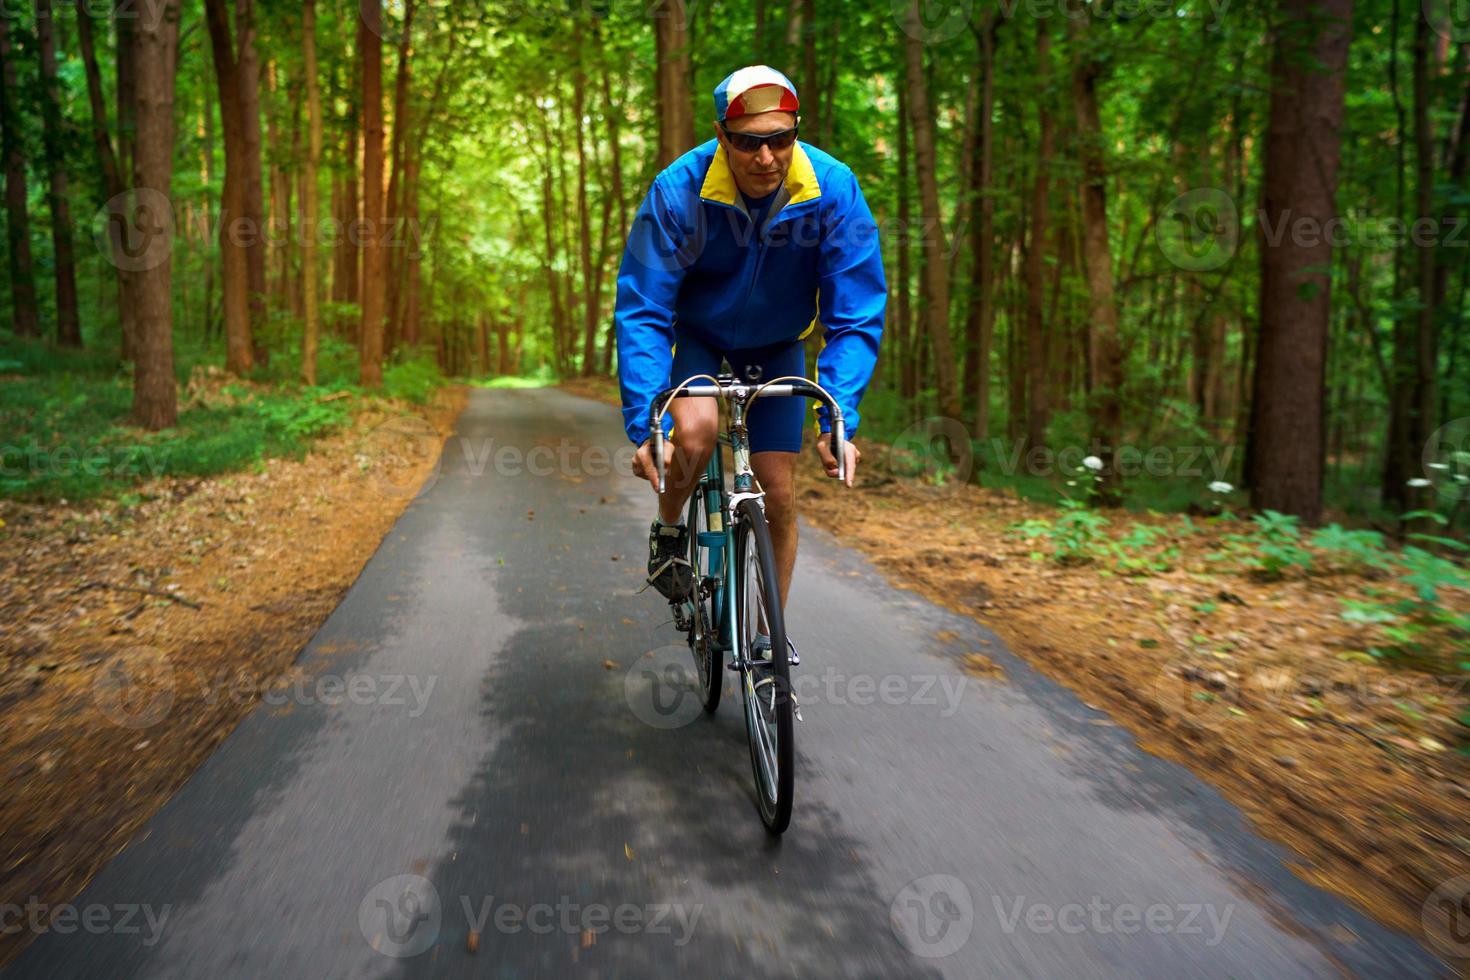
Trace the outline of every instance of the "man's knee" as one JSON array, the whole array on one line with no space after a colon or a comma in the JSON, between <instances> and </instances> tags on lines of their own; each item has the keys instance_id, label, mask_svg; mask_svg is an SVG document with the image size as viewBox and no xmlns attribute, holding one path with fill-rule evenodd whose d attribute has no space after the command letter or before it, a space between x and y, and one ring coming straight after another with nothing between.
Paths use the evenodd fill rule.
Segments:
<instances>
[{"instance_id":1,"label":"man's knee","mask_svg":"<svg viewBox=\"0 0 1470 980\"><path fill-rule=\"evenodd\" d=\"M789 523L795 520L795 454L780 453L753 463L765 494L765 499L767 514L772 523Z\"/></svg>"},{"instance_id":2,"label":"man's knee","mask_svg":"<svg viewBox=\"0 0 1470 980\"><path fill-rule=\"evenodd\" d=\"M718 439L718 409L710 405L711 410L694 409L691 401L691 409L676 417L673 440L684 462L691 467L701 469L711 456Z\"/></svg>"}]
</instances>

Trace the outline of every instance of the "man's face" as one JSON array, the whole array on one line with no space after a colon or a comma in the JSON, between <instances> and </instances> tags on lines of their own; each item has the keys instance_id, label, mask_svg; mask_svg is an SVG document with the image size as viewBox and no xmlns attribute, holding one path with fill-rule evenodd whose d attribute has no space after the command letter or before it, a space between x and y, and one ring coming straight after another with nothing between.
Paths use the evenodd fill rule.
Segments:
<instances>
[{"instance_id":1,"label":"man's face","mask_svg":"<svg viewBox=\"0 0 1470 980\"><path fill-rule=\"evenodd\" d=\"M773 150L767 143L754 153L744 152L731 145L716 121L716 136L727 152L732 172L738 187L747 197L758 198L770 194L783 184L794 154L795 142L783 149ZM741 117L727 121L726 126L733 133L748 133L754 135L768 135L793 128L797 124L796 115L790 112L774 111Z\"/></svg>"}]
</instances>

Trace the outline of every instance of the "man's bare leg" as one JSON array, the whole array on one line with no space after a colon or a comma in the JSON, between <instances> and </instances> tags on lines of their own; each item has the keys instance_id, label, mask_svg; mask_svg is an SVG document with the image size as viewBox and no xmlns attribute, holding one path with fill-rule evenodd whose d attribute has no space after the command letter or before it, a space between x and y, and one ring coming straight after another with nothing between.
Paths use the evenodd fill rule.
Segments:
<instances>
[{"instance_id":1,"label":"man's bare leg","mask_svg":"<svg viewBox=\"0 0 1470 980\"><path fill-rule=\"evenodd\" d=\"M797 553L798 535L795 501L794 478L798 454L792 452L766 451L751 454L751 465L765 495L765 509L776 560L782 609L785 608Z\"/></svg>"},{"instance_id":2,"label":"man's bare leg","mask_svg":"<svg viewBox=\"0 0 1470 980\"><path fill-rule=\"evenodd\" d=\"M659 496L659 517L666 524L677 524L683 522L688 502L711 457L718 438L719 408L715 398L676 398L668 409L674 420L673 453L667 453L670 447L666 443L666 491Z\"/></svg>"}]
</instances>

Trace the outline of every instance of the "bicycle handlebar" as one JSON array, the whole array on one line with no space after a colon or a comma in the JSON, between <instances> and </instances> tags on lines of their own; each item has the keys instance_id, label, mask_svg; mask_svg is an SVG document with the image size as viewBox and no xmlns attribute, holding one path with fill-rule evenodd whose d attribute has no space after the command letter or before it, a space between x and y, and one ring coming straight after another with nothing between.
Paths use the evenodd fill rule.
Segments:
<instances>
[{"instance_id":1,"label":"bicycle handlebar","mask_svg":"<svg viewBox=\"0 0 1470 980\"><path fill-rule=\"evenodd\" d=\"M665 491L664 439L661 422L669 402L680 397L712 397L749 404L761 397L806 397L823 402L829 408L831 427L831 446L837 465L837 479L845 482L845 425L840 408L830 394L818 384L803 378L780 378L761 384L732 381L725 383L708 375L694 375L680 384L659 393L650 404L649 421L659 493ZM713 384L692 386L690 382L707 377Z\"/></svg>"}]
</instances>

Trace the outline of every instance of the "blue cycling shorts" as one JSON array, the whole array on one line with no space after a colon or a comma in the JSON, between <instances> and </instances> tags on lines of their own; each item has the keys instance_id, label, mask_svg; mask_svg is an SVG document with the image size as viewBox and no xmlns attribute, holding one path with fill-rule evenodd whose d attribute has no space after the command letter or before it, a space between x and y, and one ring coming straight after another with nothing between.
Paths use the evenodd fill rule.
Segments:
<instances>
[{"instance_id":1,"label":"blue cycling shorts","mask_svg":"<svg viewBox=\"0 0 1470 980\"><path fill-rule=\"evenodd\" d=\"M722 351L688 334L678 334L676 342L669 386L675 385L695 374L719 375L722 359L727 360L736 378L751 381L750 369L758 366L760 382L786 376L805 377L805 349L803 341L795 340L758 348ZM802 447L803 431L809 406L808 399L796 397L759 398L748 412L746 419L752 452L777 451L799 453Z\"/></svg>"}]
</instances>

